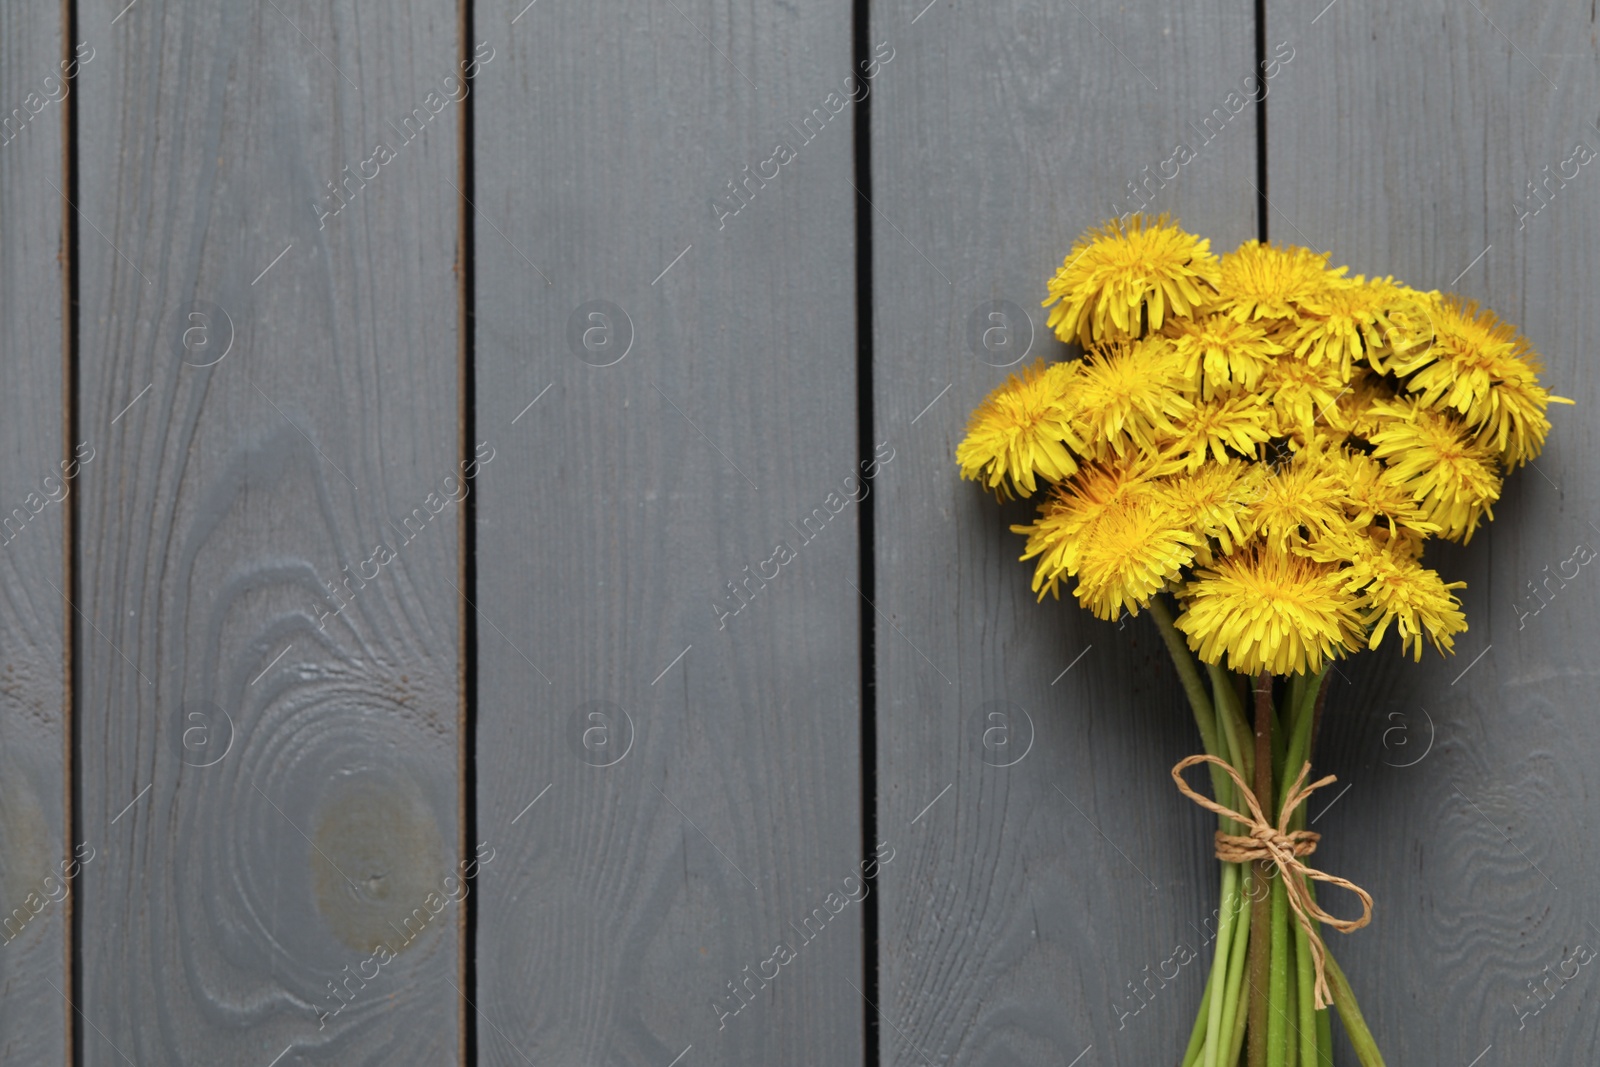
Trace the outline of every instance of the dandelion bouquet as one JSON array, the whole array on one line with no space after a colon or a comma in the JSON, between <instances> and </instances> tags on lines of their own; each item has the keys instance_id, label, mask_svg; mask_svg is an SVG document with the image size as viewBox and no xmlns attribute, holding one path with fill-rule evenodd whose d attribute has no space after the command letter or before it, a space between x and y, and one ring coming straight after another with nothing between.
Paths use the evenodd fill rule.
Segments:
<instances>
[{"instance_id":1,"label":"dandelion bouquet","mask_svg":"<svg viewBox=\"0 0 1600 1067\"><path fill-rule=\"evenodd\" d=\"M1061 340L1082 345L1083 358L1035 366L1009 379L978 405L956 454L963 474L1003 497L1040 497L1021 559L1035 561L1033 589L1059 597L1062 584L1101 620L1149 610L1177 667L1205 749L1171 771L1180 791L1217 814L1222 903L1212 968L1182 1064L1269 1066L1331 1062L1330 1007L1335 1007L1364 1066L1383 1063L1346 980L1322 940L1324 924L1347 933L1369 922L1373 902L1364 890L1306 865L1319 836L1305 829L1305 799L1333 777L1307 783L1329 665L1395 635L1402 652L1420 659L1425 641L1447 654L1467 623L1450 583L1420 561L1428 538L1465 542L1491 514L1506 474L1537 456L1551 427L1545 411L1554 398L1539 383L1537 358L1523 337L1471 302L1329 267L1327 254L1251 241L1218 258L1207 241L1168 223L1135 215L1081 237L1048 285L1049 324ZM1350 890L1362 906L1359 918L1338 919L1315 902L1318 881ZM1182 772L1201 762L1209 766L1211 799L1194 790Z\"/></svg>"}]
</instances>

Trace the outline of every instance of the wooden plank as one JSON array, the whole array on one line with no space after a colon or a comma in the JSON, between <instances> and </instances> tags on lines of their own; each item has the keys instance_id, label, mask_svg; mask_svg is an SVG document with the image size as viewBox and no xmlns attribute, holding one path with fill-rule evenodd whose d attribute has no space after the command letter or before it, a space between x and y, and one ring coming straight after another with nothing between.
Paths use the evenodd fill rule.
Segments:
<instances>
[{"instance_id":1,"label":"wooden plank","mask_svg":"<svg viewBox=\"0 0 1600 1067\"><path fill-rule=\"evenodd\" d=\"M1132 993L1185 943L1196 948L1219 891L1203 813L1174 792L1167 768L1200 746L1171 665L1148 618L1100 624L1069 600L1036 605L1012 523L1028 520L1027 503L1000 508L972 484L959 482L953 456L971 408L1021 361L1067 354L1044 328L1044 285L1080 232L1143 203L1128 192L1142 185L1151 211L1170 211L1223 251L1256 233L1256 118L1242 87L1255 70L1251 5L1215 2L1141 10L1090 2L1042 12L1035 4L874 5L873 39L892 41L897 57L873 102L876 321L874 383L877 436L895 441L900 457L878 490L876 560L880 605L896 624L878 631L879 834L900 850L880 877L884 1064L1140 1064L1177 1060L1203 990L1204 963L1189 964L1174 981L1151 980L1148 1007Z\"/></svg>"},{"instance_id":2,"label":"wooden plank","mask_svg":"<svg viewBox=\"0 0 1600 1067\"><path fill-rule=\"evenodd\" d=\"M504 56L482 74L476 96L477 435L499 450L481 476L478 500L480 723L478 738L479 835L504 846L478 888L478 1030L483 1062L652 1063L858 1063L862 1054L861 906L847 897L861 860L856 504L838 496L860 486L855 427L854 212L848 7L625 1L524 6L525 1L484 13L479 30ZM782 142L796 158L769 164Z\"/></svg>"},{"instance_id":3,"label":"wooden plank","mask_svg":"<svg viewBox=\"0 0 1600 1067\"><path fill-rule=\"evenodd\" d=\"M62 64L64 30L59 6L12 4L0 6L0 359L4 360L6 388L0 392L0 586L5 592L0 619L0 1063L61 1063L67 1055L69 1009L60 992L70 988L68 936L74 888L67 781L66 569L65 508L75 487L61 463L71 461L64 414L62 201L51 185L64 186L63 119L74 86Z\"/></svg>"},{"instance_id":4,"label":"wooden plank","mask_svg":"<svg viewBox=\"0 0 1600 1067\"><path fill-rule=\"evenodd\" d=\"M455 4L420 1L370 20L345 7L276 0L244 7L183 3L85 5L79 23L100 54L82 77L80 127L82 292L81 419L100 456L83 473L81 542L83 830L100 855L83 875L82 1051L85 1063L443 1063L456 1059L460 1043L459 910L452 887L460 857L458 531L460 483L457 262L460 75Z\"/></svg>"},{"instance_id":5,"label":"wooden plank","mask_svg":"<svg viewBox=\"0 0 1600 1067\"><path fill-rule=\"evenodd\" d=\"M1326 867L1368 888L1378 900L1373 926L1334 945L1389 1062L1583 1062L1600 1039L1600 1022L1586 1007L1594 971L1573 958L1600 949L1594 909L1600 866L1592 849L1571 847L1590 833L1600 728L1593 715L1594 629L1600 587L1573 548L1600 549L1595 502L1600 483L1593 413L1600 398L1588 353L1600 322L1588 282L1599 269L1600 169L1573 160L1575 144L1600 151L1592 104L1600 85L1591 6L1485 3L1437 9L1340 3L1313 23L1322 5L1269 3L1269 33L1295 41L1300 55L1272 102L1269 135L1271 234L1333 250L1334 262L1468 295L1519 326L1545 358L1547 384L1579 406L1550 409L1555 426L1542 459L1509 477L1495 521L1468 546L1431 554L1445 576L1469 583L1461 594L1470 628L1448 661L1427 652L1420 667L1387 648L1349 664L1349 685L1335 685L1321 765L1350 783L1350 792L1319 825ZM1554 577L1540 599L1527 586ZM1547 180L1538 200L1527 187Z\"/></svg>"}]
</instances>

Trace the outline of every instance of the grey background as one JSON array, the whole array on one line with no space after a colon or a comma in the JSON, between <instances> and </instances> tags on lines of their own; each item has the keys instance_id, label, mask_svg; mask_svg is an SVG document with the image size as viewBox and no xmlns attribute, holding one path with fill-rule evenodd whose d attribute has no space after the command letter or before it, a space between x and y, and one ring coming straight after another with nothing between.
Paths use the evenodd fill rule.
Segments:
<instances>
[{"instance_id":1,"label":"grey background","mask_svg":"<svg viewBox=\"0 0 1600 1067\"><path fill-rule=\"evenodd\" d=\"M203 1064L1144 1064L1177 1059L1210 958L1186 966L1135 1014L1132 988L1199 932L1217 902L1207 816L1173 791L1166 769L1199 744L1150 621L1097 622L1070 603L1035 604L1007 509L957 479L952 455L969 409L1020 360L1067 353L1044 329L1043 286L1078 232L1146 199L1225 250L1258 233L1331 251L1335 263L1482 300L1532 338L1563 407L1542 459L1509 479L1495 524L1433 560L1468 585L1457 657L1402 661L1392 646L1339 665L1317 763L1341 782L1312 801L1321 865L1375 893L1373 926L1333 944L1391 1064L1588 1063L1597 1039L1593 969L1585 966L1535 1013L1530 987L1600 935L1593 833L1597 582L1587 566L1540 603L1527 588L1600 539L1591 357L1600 181L1573 148L1600 150L1600 39L1587 4L1333 2L1178 5L941 0L867 5L865 101L842 100L855 67L851 6L685 0L206 4L145 0L54 6L4 1L0 18L0 517L0 913L30 916L0 948L0 1064ZM783 940L797 949L746 1006L731 993ZM1257 31L1276 66L1264 104L1238 98L1257 67ZM998 349L970 343L997 307L1011 333ZM864 856L882 841L875 883L857 900ZM1159 169L1181 140L1197 152L1172 178Z\"/></svg>"}]
</instances>

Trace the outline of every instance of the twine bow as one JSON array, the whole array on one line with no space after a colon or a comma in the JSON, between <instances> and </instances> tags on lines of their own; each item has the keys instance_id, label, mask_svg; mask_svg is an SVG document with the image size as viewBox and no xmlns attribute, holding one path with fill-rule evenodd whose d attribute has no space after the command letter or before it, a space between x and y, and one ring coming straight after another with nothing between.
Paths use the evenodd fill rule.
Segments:
<instances>
[{"instance_id":1,"label":"twine bow","mask_svg":"<svg viewBox=\"0 0 1600 1067\"><path fill-rule=\"evenodd\" d=\"M1311 766L1305 762L1285 801L1276 827L1267 820L1251 788L1234 768L1224 760L1208 754L1189 756L1174 766L1171 773L1181 793L1216 814L1244 824L1249 831L1244 836L1215 832L1215 857L1224 862L1271 861L1283 877L1289 905L1308 940L1315 973L1315 1005L1320 1011L1333 1001L1325 975L1325 946L1312 920L1319 921L1347 934L1370 923L1373 905L1371 894L1347 880L1318 871L1299 861L1314 851L1321 835L1308 830L1287 830L1292 813L1317 789L1337 780L1333 774L1305 786ZM1248 817L1192 790L1181 773L1199 762L1219 765L1235 782L1249 809ZM1360 898L1364 912L1358 919L1342 920L1321 909L1312 898L1307 881L1296 875L1348 889Z\"/></svg>"}]
</instances>

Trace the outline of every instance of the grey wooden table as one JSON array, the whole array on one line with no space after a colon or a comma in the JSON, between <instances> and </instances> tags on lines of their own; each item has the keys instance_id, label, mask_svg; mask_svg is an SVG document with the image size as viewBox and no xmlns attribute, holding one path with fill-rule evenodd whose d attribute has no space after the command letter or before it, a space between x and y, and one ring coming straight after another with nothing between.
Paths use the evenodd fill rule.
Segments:
<instances>
[{"instance_id":1,"label":"grey wooden table","mask_svg":"<svg viewBox=\"0 0 1600 1067\"><path fill-rule=\"evenodd\" d=\"M1224 248L1259 234L1331 250L1337 263L1479 298L1525 328L1566 397L1544 458L1509 481L1499 522L1439 565L1469 582L1460 656L1414 665L1385 648L1339 668L1319 764L1349 785L1314 812L1326 866L1375 892L1374 925L1335 945L1392 1064L1593 1064L1599 1032L1594 968L1551 977L1600 938L1595 828L1600 580L1589 573L1530 592L1580 546L1600 546L1592 279L1600 268L1600 51L1592 8L1577 4L1290 2L711 4L696 0L204 4L151 0L0 6L0 875L0 1062L8 1064L1171 1064L1198 1003L1204 968L1146 982L1217 906L1205 816L1173 791L1165 769L1197 744L1148 619L1099 624L1069 604L1035 605L1008 521L952 465L967 410L1019 360L1062 351L1043 329L1042 284L1079 230L1136 207L1172 212Z\"/></svg>"}]
</instances>

